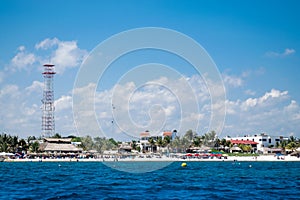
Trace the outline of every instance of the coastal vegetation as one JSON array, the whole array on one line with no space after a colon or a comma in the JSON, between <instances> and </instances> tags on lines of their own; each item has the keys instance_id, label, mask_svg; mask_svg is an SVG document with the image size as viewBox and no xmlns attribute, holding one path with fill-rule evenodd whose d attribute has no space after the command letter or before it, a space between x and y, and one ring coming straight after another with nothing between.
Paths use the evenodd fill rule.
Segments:
<instances>
[{"instance_id":1,"label":"coastal vegetation","mask_svg":"<svg viewBox=\"0 0 300 200\"><path fill-rule=\"evenodd\" d=\"M154 152L161 153L163 148L169 152L182 153L187 153L191 149L200 148L206 148L213 152L223 152L231 155L230 149L234 146L230 140L223 139L219 139L216 132L213 131L200 135L189 129L184 135L172 138L169 136L153 138L151 136L148 141L150 145L150 152ZM40 137L30 136L24 139L10 134L2 133L0 136L0 152L6 152L11 153L24 152L39 153L40 144L43 139ZM72 142L78 143L78 146L82 148L85 151L89 151L93 150L99 153L102 153L107 150L116 150L125 142L116 141L112 138L98 137L93 138L88 135L84 137L68 136L68 138L72 138ZM289 136L288 140L284 140L276 143L276 148L281 148L283 152L287 149L293 152L300 147L300 139L293 136ZM253 156L254 152L251 145L239 144L235 147L241 148L241 152L233 154L237 156L240 154L244 156L248 154ZM131 149L140 152L141 148L138 141L134 140L126 143ZM62 138L61 134L57 133L51 138Z\"/></svg>"}]
</instances>

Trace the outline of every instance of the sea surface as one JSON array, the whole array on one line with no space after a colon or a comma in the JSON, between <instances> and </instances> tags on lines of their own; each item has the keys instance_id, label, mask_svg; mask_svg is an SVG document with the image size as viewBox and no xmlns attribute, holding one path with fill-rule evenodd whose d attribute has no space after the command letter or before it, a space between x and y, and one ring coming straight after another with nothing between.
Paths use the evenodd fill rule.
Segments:
<instances>
[{"instance_id":1,"label":"sea surface","mask_svg":"<svg viewBox=\"0 0 300 200\"><path fill-rule=\"evenodd\" d=\"M164 168L150 172L144 173L130 173L114 169L99 162L30 162L24 163L10 162L2 162L0 165L0 198L3 199L136 199L245 199L300 199L300 162L186 162L188 167L181 167L181 162L174 162ZM160 165L159 162L148 162L142 163L132 162L120 164L130 167L142 168L143 166Z\"/></svg>"}]
</instances>

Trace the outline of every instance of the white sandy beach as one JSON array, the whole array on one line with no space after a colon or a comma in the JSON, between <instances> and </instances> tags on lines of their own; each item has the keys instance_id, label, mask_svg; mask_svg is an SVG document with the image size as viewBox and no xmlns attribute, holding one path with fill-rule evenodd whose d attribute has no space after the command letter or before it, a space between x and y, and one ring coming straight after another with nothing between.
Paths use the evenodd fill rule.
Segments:
<instances>
[{"instance_id":1,"label":"white sandy beach","mask_svg":"<svg viewBox=\"0 0 300 200\"><path fill-rule=\"evenodd\" d=\"M300 158L298 158L294 156L279 156L279 157L272 155L262 155L260 156L255 157L249 156L230 156L226 158L228 159L220 158L222 159L216 158L209 158L205 159L201 158L188 158L184 159L178 158L164 157L164 156L160 158L156 157L148 158L132 157L113 159L115 158L86 158L82 159L70 158L54 158L56 159L50 158L42 159L38 158L34 159L12 159L8 158L3 161L6 162L117 162L115 161L122 162L132 162L136 161L138 162L143 161L166 162L177 162L175 161L184 162L219 162L228 161L232 162L237 161L276 161L280 162L291 161L300 161Z\"/></svg>"}]
</instances>

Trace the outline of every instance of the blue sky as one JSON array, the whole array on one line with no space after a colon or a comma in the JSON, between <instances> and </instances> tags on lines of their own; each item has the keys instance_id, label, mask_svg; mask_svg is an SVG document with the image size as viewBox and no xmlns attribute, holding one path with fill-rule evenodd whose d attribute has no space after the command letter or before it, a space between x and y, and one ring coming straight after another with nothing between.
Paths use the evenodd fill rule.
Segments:
<instances>
[{"instance_id":1,"label":"blue sky","mask_svg":"<svg viewBox=\"0 0 300 200\"><path fill-rule=\"evenodd\" d=\"M151 27L161 27L176 30L192 38L205 48L216 64L225 83L228 110L222 135L253 134L264 131L272 135L289 135L293 134L299 137L300 111L299 107L300 97L299 87L300 83L299 63L300 35L298 1L87 1L73 1L1 1L0 12L0 85L1 93L0 130L12 134L17 134L21 137L40 134L41 83L44 79L41 75L41 67L44 62L51 60L57 67L58 73L55 78L55 98L57 102L57 122L56 131L66 135L76 132L73 122L71 104L72 91L77 72L83 59L101 42L115 34L134 28ZM162 63L172 66L187 78L192 78L196 74L186 62L166 53L150 51L131 53L118 61L103 80L102 84L97 86L100 96L104 94L104 90L110 91L120 76L134 66L145 63L154 62ZM99 121L109 120L108 110L99 106L99 112L108 114L99 117ZM107 123L103 131L115 131ZM152 91L148 88L143 88L144 96ZM174 112L169 120L177 118L178 112ZM196 132L202 132L207 125L203 125ZM206 119L209 111L201 111ZM109 106L109 102L102 101L98 103ZM166 125L166 129L173 129L172 125ZM136 102L138 107L144 106ZM135 127L131 127L134 133ZM157 103L156 98L152 100Z\"/></svg>"}]
</instances>

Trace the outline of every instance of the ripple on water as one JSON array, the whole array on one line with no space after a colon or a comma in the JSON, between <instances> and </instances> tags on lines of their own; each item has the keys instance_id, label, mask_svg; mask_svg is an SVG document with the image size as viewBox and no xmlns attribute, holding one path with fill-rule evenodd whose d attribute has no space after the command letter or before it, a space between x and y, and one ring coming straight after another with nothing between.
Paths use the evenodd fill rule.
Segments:
<instances>
[{"instance_id":1,"label":"ripple on water","mask_svg":"<svg viewBox=\"0 0 300 200\"><path fill-rule=\"evenodd\" d=\"M73 163L67 162L58 167L58 163L0 163L1 177L0 199L184 199L235 199L239 198L248 199L298 199L300 195L300 162L242 162L238 165L231 162L187 162L188 166L182 169L180 162L175 162L168 166L159 170L147 173L135 174L115 170L100 163Z\"/></svg>"}]
</instances>

